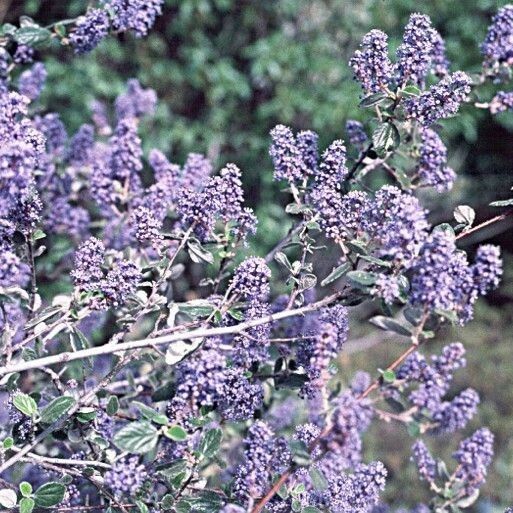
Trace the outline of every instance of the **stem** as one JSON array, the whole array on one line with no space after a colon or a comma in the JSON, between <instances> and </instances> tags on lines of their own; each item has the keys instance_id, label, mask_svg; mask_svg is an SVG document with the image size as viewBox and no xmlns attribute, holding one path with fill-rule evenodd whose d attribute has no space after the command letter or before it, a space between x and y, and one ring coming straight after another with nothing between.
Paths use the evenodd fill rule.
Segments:
<instances>
[{"instance_id":1,"label":"stem","mask_svg":"<svg viewBox=\"0 0 513 513\"><path fill-rule=\"evenodd\" d=\"M73 352L67 352L5 366L0 368L0 376L12 373L49 366L55 364L84 359L89 357L157 346L179 341L233 334L238 334L250 328L286 318L300 315L317 310L341 298L342 294L338 292L319 301L296 309L283 311L256 319L251 320L232 326L225 326L213 328L199 328L188 332L181 331L173 334L115 344L110 343Z\"/></svg>"},{"instance_id":2,"label":"stem","mask_svg":"<svg viewBox=\"0 0 513 513\"><path fill-rule=\"evenodd\" d=\"M28 322L34 314L35 297L37 292L37 287L35 265L33 246L32 236L32 232L30 230L26 235L27 250L27 254L29 263L30 273L30 292L29 307Z\"/></svg>"},{"instance_id":3,"label":"stem","mask_svg":"<svg viewBox=\"0 0 513 513\"><path fill-rule=\"evenodd\" d=\"M463 238L490 225L504 220L509 217L513 215L513 209L505 213L494 217L478 225L477 225L470 229L462 232L455 237L457 241L458 240Z\"/></svg>"}]
</instances>

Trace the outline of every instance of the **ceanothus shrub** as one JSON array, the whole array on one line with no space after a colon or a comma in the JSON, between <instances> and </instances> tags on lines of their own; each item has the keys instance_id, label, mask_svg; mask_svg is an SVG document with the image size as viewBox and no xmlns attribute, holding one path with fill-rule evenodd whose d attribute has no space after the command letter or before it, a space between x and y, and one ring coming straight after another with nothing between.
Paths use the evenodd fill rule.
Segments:
<instances>
[{"instance_id":1,"label":"ceanothus shrub","mask_svg":"<svg viewBox=\"0 0 513 513\"><path fill-rule=\"evenodd\" d=\"M470 323L476 300L498 286L503 272L499 247L481 245L471 260L458 242L479 229L470 206L457 207L454 221L433 226L416 192L423 188L448 192L456 179L443 142L443 121L471 102L471 91L486 81L505 82L513 64L513 5L500 9L482 46L485 66L477 78L449 68L443 41L427 16L412 14L394 60L390 58L385 32L370 30L349 63L362 87L361 107L374 117L368 125L348 119L345 137L320 151L317 133L277 125L270 133L270 154L276 179L291 199L286 208L290 230L267 255L252 254L249 244L259 225L253 210L245 206L240 169L232 163L217 172L207 157L191 153L182 166L171 162L157 147L145 155L138 132L139 120L153 114L157 95L133 78L113 106L93 103L90 118L70 137L58 113L42 111L37 102L47 74L41 61L19 71L35 57L32 47L54 37L80 54L91 50L111 32L129 31L144 37L161 11L162 1L112 0L90 8L83 17L44 28L24 18L21 28L4 24L0 61L0 322L2 349L0 380L5 408L1 429L0 504L4 509L26 513L46 507L55 511L279 513L360 513L389 511L379 500L389 478L385 464L363 458L362 435L373 422L393 422L413 437L412 454L420 478L432 491L432 502L415 507L414 512L455 512L474 503L493 457L493 434L484 426L454 445L453 461L446 464L430 453L430 438L463 430L479 407L479 395L471 388L451 394L453 375L466 365L464 345L451 341L436 356L426 357L422 349L443 325ZM372 376L360 371L344 389L332 364L350 337L349 322L353 307L371 301L376 313L369 322L408 343L402 355ZM511 93L499 91L490 102L474 105L498 114L512 107ZM338 263L328 275L318 276L316 261L335 255ZM370 174L383 176L378 189ZM511 208L513 199L496 203Z\"/></svg>"}]
</instances>

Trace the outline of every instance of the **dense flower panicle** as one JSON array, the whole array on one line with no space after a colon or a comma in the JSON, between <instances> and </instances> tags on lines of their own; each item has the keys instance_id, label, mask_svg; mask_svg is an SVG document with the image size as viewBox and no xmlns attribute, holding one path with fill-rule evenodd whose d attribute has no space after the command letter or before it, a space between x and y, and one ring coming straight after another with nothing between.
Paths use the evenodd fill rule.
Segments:
<instances>
[{"instance_id":1,"label":"dense flower panicle","mask_svg":"<svg viewBox=\"0 0 513 513\"><path fill-rule=\"evenodd\" d=\"M294 438L304 443L307 448L320 436L321 432L320 427L312 423L307 423L298 425L295 430Z\"/></svg>"},{"instance_id":2,"label":"dense flower panicle","mask_svg":"<svg viewBox=\"0 0 513 513\"><path fill-rule=\"evenodd\" d=\"M437 30L433 28L431 34L432 35L431 40L432 44L431 57L431 69L434 75L440 78L442 78L449 73L449 66L450 64L446 56L446 52L445 43L442 37Z\"/></svg>"},{"instance_id":3,"label":"dense flower panicle","mask_svg":"<svg viewBox=\"0 0 513 513\"><path fill-rule=\"evenodd\" d=\"M502 260L500 256L500 247L488 244L479 246L472 269L475 285L479 293L483 295L498 287L503 273Z\"/></svg>"},{"instance_id":4,"label":"dense flower panicle","mask_svg":"<svg viewBox=\"0 0 513 513\"><path fill-rule=\"evenodd\" d=\"M157 181L164 180L171 176L177 181L181 171L178 165L170 163L166 156L160 150L156 149L152 149L149 153L148 157L148 161L154 172L156 182ZM172 193L171 189L169 192Z\"/></svg>"},{"instance_id":5,"label":"dense flower panicle","mask_svg":"<svg viewBox=\"0 0 513 513\"><path fill-rule=\"evenodd\" d=\"M484 66L489 69L492 69L498 65L512 66L513 62L513 5L509 4L499 9L493 18L485 39L481 46L481 51L484 56Z\"/></svg>"},{"instance_id":6,"label":"dense flower panicle","mask_svg":"<svg viewBox=\"0 0 513 513\"><path fill-rule=\"evenodd\" d=\"M111 131L112 131L110 126L106 107L105 103L95 99L91 102L90 107L92 118L96 128L100 134L105 135L110 135Z\"/></svg>"},{"instance_id":7,"label":"dense flower panicle","mask_svg":"<svg viewBox=\"0 0 513 513\"><path fill-rule=\"evenodd\" d=\"M444 346L440 355L433 355L431 358L433 366L437 373L444 377L446 379L452 379L452 375L453 371L462 368L466 367L465 348L460 342L455 342Z\"/></svg>"},{"instance_id":8,"label":"dense flower panicle","mask_svg":"<svg viewBox=\"0 0 513 513\"><path fill-rule=\"evenodd\" d=\"M32 47L25 44L18 44L14 53L13 57L13 61L17 64L28 64L33 62L34 55L35 51Z\"/></svg>"},{"instance_id":9,"label":"dense flower panicle","mask_svg":"<svg viewBox=\"0 0 513 513\"><path fill-rule=\"evenodd\" d=\"M477 407L480 401L479 395L475 390L468 388L462 392L450 401L443 402L440 407L434 413L433 420L439 424L434 431L445 433L452 433L458 430L465 428L469 420L471 420L477 411Z\"/></svg>"},{"instance_id":10,"label":"dense flower panicle","mask_svg":"<svg viewBox=\"0 0 513 513\"><path fill-rule=\"evenodd\" d=\"M416 464L419 475L421 479L431 482L436 478L437 468L436 462L429 452L429 450L423 441L417 440L412 447L412 461Z\"/></svg>"},{"instance_id":11,"label":"dense flower panicle","mask_svg":"<svg viewBox=\"0 0 513 513\"><path fill-rule=\"evenodd\" d=\"M228 164L220 171L220 175L212 179L207 186L210 193L216 200L221 207L219 212L221 219L225 222L232 220L236 220L242 212L242 208L244 201L240 169L234 164Z\"/></svg>"},{"instance_id":12,"label":"dense flower panicle","mask_svg":"<svg viewBox=\"0 0 513 513\"><path fill-rule=\"evenodd\" d=\"M513 110L513 92L509 92L499 91L493 98L490 102L489 106L491 114L495 115L509 110Z\"/></svg>"},{"instance_id":13,"label":"dense flower panicle","mask_svg":"<svg viewBox=\"0 0 513 513\"><path fill-rule=\"evenodd\" d=\"M271 323L266 323L246 330L249 336L239 335L234 338L234 353L233 357L236 364L249 368L253 362L262 362L266 360L268 356L268 350L271 331ZM248 307L244 315L244 321L263 318L271 314L271 310L269 304L265 302L254 299L249 302Z\"/></svg>"},{"instance_id":14,"label":"dense flower panicle","mask_svg":"<svg viewBox=\"0 0 513 513\"><path fill-rule=\"evenodd\" d=\"M140 206L131 213L130 220L130 224L134 230L137 241L142 244L150 244L156 246L163 238L161 233L162 227L162 222L153 213L150 209L144 206Z\"/></svg>"},{"instance_id":15,"label":"dense flower panicle","mask_svg":"<svg viewBox=\"0 0 513 513\"><path fill-rule=\"evenodd\" d=\"M196 191L202 190L205 186L213 170L212 164L208 158L201 154L195 153L190 153L187 157L186 161L183 167L182 176L182 186Z\"/></svg>"},{"instance_id":16,"label":"dense flower panicle","mask_svg":"<svg viewBox=\"0 0 513 513\"><path fill-rule=\"evenodd\" d=\"M410 292L410 303L415 306L426 308L430 311L441 310L451 311L457 314L461 322L465 322L471 317L472 305L475 301L476 295L471 268L468 264L465 254L457 250L454 239L451 235L438 231L429 236L424 243L412 269L413 273Z\"/></svg>"},{"instance_id":17,"label":"dense flower panicle","mask_svg":"<svg viewBox=\"0 0 513 513\"><path fill-rule=\"evenodd\" d=\"M263 400L263 389L261 383L258 382L252 383L245 377L243 369L229 369L224 373L222 386L219 396L219 408L223 417L228 420L239 421L252 418L256 410L261 407Z\"/></svg>"},{"instance_id":18,"label":"dense flower panicle","mask_svg":"<svg viewBox=\"0 0 513 513\"><path fill-rule=\"evenodd\" d=\"M118 120L130 117L140 118L141 116L152 114L155 109L157 101L157 95L153 89L143 89L140 83L137 79L130 79L127 83L127 89L125 93L119 95L115 101L115 109Z\"/></svg>"},{"instance_id":19,"label":"dense flower panicle","mask_svg":"<svg viewBox=\"0 0 513 513\"><path fill-rule=\"evenodd\" d=\"M400 84L404 84L410 81L419 86L423 85L424 80L428 73L432 58L433 44L433 29L430 18L425 15L415 13L410 16L409 21L405 28L402 43L397 50L397 79Z\"/></svg>"},{"instance_id":20,"label":"dense flower panicle","mask_svg":"<svg viewBox=\"0 0 513 513\"><path fill-rule=\"evenodd\" d=\"M400 282L397 276L384 274L379 274L376 279L372 292L374 294L378 297L382 299L385 303L390 305L394 303L400 296L401 289L400 288Z\"/></svg>"},{"instance_id":21,"label":"dense flower panicle","mask_svg":"<svg viewBox=\"0 0 513 513\"><path fill-rule=\"evenodd\" d=\"M79 166L88 164L90 159L94 144L94 127L89 124L83 124L69 142L69 147L67 155L67 159L72 165Z\"/></svg>"},{"instance_id":22,"label":"dense flower panicle","mask_svg":"<svg viewBox=\"0 0 513 513\"><path fill-rule=\"evenodd\" d=\"M245 297L251 299L265 298L269 295L270 291L269 281L271 276L271 271L263 258L257 257L249 257L236 268L230 287L236 294L240 294Z\"/></svg>"},{"instance_id":23,"label":"dense flower panicle","mask_svg":"<svg viewBox=\"0 0 513 513\"><path fill-rule=\"evenodd\" d=\"M66 144L68 136L64 124L57 113L49 113L41 117L35 118L35 123L38 130L40 130L46 139L46 146L49 153L58 155L62 153Z\"/></svg>"},{"instance_id":24,"label":"dense flower panicle","mask_svg":"<svg viewBox=\"0 0 513 513\"><path fill-rule=\"evenodd\" d=\"M114 262L112 268L108 271L106 276L101 283L101 291L103 294L107 307L124 305L129 295L134 293L141 278L141 273L134 263L127 260L119 260Z\"/></svg>"},{"instance_id":25,"label":"dense flower panicle","mask_svg":"<svg viewBox=\"0 0 513 513\"><path fill-rule=\"evenodd\" d=\"M346 342L349 330L348 315L348 311L346 307L342 305L336 305L334 306L325 308L320 312L319 319L320 322L328 323L334 326L337 331L337 338L336 343L339 351L342 345Z\"/></svg>"},{"instance_id":26,"label":"dense flower panicle","mask_svg":"<svg viewBox=\"0 0 513 513\"><path fill-rule=\"evenodd\" d=\"M353 146L359 150L359 151L363 149L364 144L368 141L368 138L364 128L363 124L358 121L354 120L348 120L345 127L349 142L349 144Z\"/></svg>"},{"instance_id":27,"label":"dense flower panicle","mask_svg":"<svg viewBox=\"0 0 513 513\"><path fill-rule=\"evenodd\" d=\"M111 0L109 6L113 11L114 16L112 21L113 29L122 31L133 30L137 37L144 37L153 26L157 17L161 14L164 0Z\"/></svg>"},{"instance_id":28,"label":"dense flower panicle","mask_svg":"<svg viewBox=\"0 0 513 513\"><path fill-rule=\"evenodd\" d=\"M420 149L420 155L416 170L419 176L421 185L434 186L438 192L450 190L456 178L456 175L453 169L447 166L447 149L441 139L436 132L431 129L427 128L422 130L421 135L422 143Z\"/></svg>"},{"instance_id":29,"label":"dense flower panicle","mask_svg":"<svg viewBox=\"0 0 513 513\"><path fill-rule=\"evenodd\" d=\"M104 478L106 486L111 489L116 497L129 496L134 496L141 487L148 476L145 466L139 463L139 456L126 456L114 462L111 469L105 473Z\"/></svg>"},{"instance_id":30,"label":"dense flower panicle","mask_svg":"<svg viewBox=\"0 0 513 513\"><path fill-rule=\"evenodd\" d=\"M85 15L80 17L76 22L74 28L69 37L70 42L76 54L83 54L91 51L96 48L101 41L109 34L110 22L106 9L96 8L88 11Z\"/></svg>"},{"instance_id":31,"label":"dense flower panicle","mask_svg":"<svg viewBox=\"0 0 513 513\"><path fill-rule=\"evenodd\" d=\"M251 208L246 207L241 210L236 220L236 225L232 228L232 232L236 240L242 240L246 245L247 237L251 235L255 235L257 232L258 219Z\"/></svg>"},{"instance_id":32,"label":"dense flower panicle","mask_svg":"<svg viewBox=\"0 0 513 513\"><path fill-rule=\"evenodd\" d=\"M25 71L20 75L18 87L21 94L33 101L38 98L42 91L46 81L47 73L45 66L41 63L35 63L31 69Z\"/></svg>"},{"instance_id":33,"label":"dense flower panicle","mask_svg":"<svg viewBox=\"0 0 513 513\"><path fill-rule=\"evenodd\" d=\"M408 117L417 121L423 126L428 127L439 120L450 117L457 113L461 104L466 100L471 90L470 86L471 82L470 77L464 72L458 71L443 78L439 83L434 85L428 90L417 97L412 98L406 101L404 106Z\"/></svg>"},{"instance_id":34,"label":"dense flower panicle","mask_svg":"<svg viewBox=\"0 0 513 513\"><path fill-rule=\"evenodd\" d=\"M133 119L127 118L120 120L116 127L115 132L110 141L112 152L110 158L110 169L112 173L112 178L123 182L142 170L142 161L141 163L142 154L141 141L137 134L137 127L136 123Z\"/></svg>"},{"instance_id":35,"label":"dense flower panicle","mask_svg":"<svg viewBox=\"0 0 513 513\"><path fill-rule=\"evenodd\" d=\"M394 259L404 266L408 266L418 252L421 245L427 234L428 224L425 211L417 198L393 186L384 186L376 193L374 201L369 204L369 211L363 221L368 225L364 228L379 245L378 254Z\"/></svg>"},{"instance_id":36,"label":"dense flower panicle","mask_svg":"<svg viewBox=\"0 0 513 513\"><path fill-rule=\"evenodd\" d=\"M27 282L29 274L29 267L23 263L10 247L0 244L0 287L7 287L15 285L23 285Z\"/></svg>"},{"instance_id":37,"label":"dense flower panicle","mask_svg":"<svg viewBox=\"0 0 513 513\"><path fill-rule=\"evenodd\" d=\"M337 189L348 174L348 170L346 166L346 149L342 140L335 140L330 145L323 153L320 165L315 177L316 182L320 184L329 186Z\"/></svg>"},{"instance_id":38,"label":"dense flower panicle","mask_svg":"<svg viewBox=\"0 0 513 513\"><path fill-rule=\"evenodd\" d=\"M369 373L362 371L357 371L353 377L350 384L350 388L354 395L357 396L363 393L371 384L371 377Z\"/></svg>"},{"instance_id":39,"label":"dense flower panicle","mask_svg":"<svg viewBox=\"0 0 513 513\"><path fill-rule=\"evenodd\" d=\"M88 235L90 223L90 216L88 211L82 207L71 205L66 197L58 197L49 203L47 210L45 213L44 220L45 229L50 233L65 234L79 240Z\"/></svg>"},{"instance_id":40,"label":"dense flower panicle","mask_svg":"<svg viewBox=\"0 0 513 513\"><path fill-rule=\"evenodd\" d=\"M80 245L75 255L75 264L71 275L76 286L83 290L91 290L97 288L99 282L103 277L102 267L105 256L105 247L102 241L94 237L92 237Z\"/></svg>"},{"instance_id":41,"label":"dense flower panicle","mask_svg":"<svg viewBox=\"0 0 513 513\"><path fill-rule=\"evenodd\" d=\"M297 147L307 168L307 173L311 175L315 175L317 168L319 156L318 147L318 134L310 130L308 130L299 132L296 136Z\"/></svg>"},{"instance_id":42,"label":"dense flower panicle","mask_svg":"<svg viewBox=\"0 0 513 513\"><path fill-rule=\"evenodd\" d=\"M303 144L299 146L291 129L283 125L277 125L270 132L272 143L269 150L269 153L272 159L274 168L274 180L286 180L291 183L300 183L311 172L307 163L304 158L305 153ZM309 159L311 155L307 155Z\"/></svg>"},{"instance_id":43,"label":"dense flower panicle","mask_svg":"<svg viewBox=\"0 0 513 513\"><path fill-rule=\"evenodd\" d=\"M233 486L233 491L239 502L246 505L250 498L256 498L264 495L267 490L270 477L272 472L282 470L286 467L290 454L276 437L271 429L264 421L258 420L249 428L245 441L244 461L237 469Z\"/></svg>"},{"instance_id":44,"label":"dense flower panicle","mask_svg":"<svg viewBox=\"0 0 513 513\"><path fill-rule=\"evenodd\" d=\"M453 455L454 459L458 462L459 466L456 475L464 484L469 495L485 481L488 467L492 461L494 436L487 428L481 428L475 432L472 436L462 441L459 445L458 449Z\"/></svg>"},{"instance_id":45,"label":"dense flower panicle","mask_svg":"<svg viewBox=\"0 0 513 513\"><path fill-rule=\"evenodd\" d=\"M392 78L392 71L393 67L388 55L388 37L384 32L374 29L365 35L360 46L362 48L356 51L350 61L350 65L353 71L355 78L361 85L365 93L374 93L379 92L387 87Z\"/></svg>"},{"instance_id":46,"label":"dense flower panicle","mask_svg":"<svg viewBox=\"0 0 513 513\"><path fill-rule=\"evenodd\" d=\"M355 470L354 474L343 474L330 480L327 491L325 492L330 511L334 513L367 513L378 503L380 492L384 490L387 476L387 470L381 462L373 462L368 465L361 465Z\"/></svg>"}]
</instances>

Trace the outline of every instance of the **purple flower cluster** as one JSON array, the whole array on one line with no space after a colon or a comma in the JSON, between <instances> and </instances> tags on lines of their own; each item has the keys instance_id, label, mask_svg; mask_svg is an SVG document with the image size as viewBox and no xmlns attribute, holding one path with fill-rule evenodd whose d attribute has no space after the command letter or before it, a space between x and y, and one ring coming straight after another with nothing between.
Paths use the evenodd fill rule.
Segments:
<instances>
[{"instance_id":1,"label":"purple flower cluster","mask_svg":"<svg viewBox=\"0 0 513 513\"><path fill-rule=\"evenodd\" d=\"M499 91L493 98L490 102L489 106L491 114L495 115L509 110L513 110L513 92L509 92Z\"/></svg>"},{"instance_id":2,"label":"purple flower cluster","mask_svg":"<svg viewBox=\"0 0 513 513\"><path fill-rule=\"evenodd\" d=\"M406 113L408 117L417 121L423 126L427 127L441 119L450 117L457 113L461 104L466 100L471 90L470 86L471 82L470 77L464 72L459 71L445 77L437 84L433 85L430 89L419 96L407 100L404 105Z\"/></svg>"},{"instance_id":3,"label":"purple flower cluster","mask_svg":"<svg viewBox=\"0 0 513 513\"><path fill-rule=\"evenodd\" d=\"M299 145L291 129L283 125L278 125L270 131L272 142L269 152L273 162L274 168L274 180L286 180L292 183L300 183L306 178L309 173L309 169L304 159L300 147L304 147L304 144ZM311 160L311 156L308 151L307 154Z\"/></svg>"},{"instance_id":4,"label":"purple flower cluster","mask_svg":"<svg viewBox=\"0 0 513 513\"><path fill-rule=\"evenodd\" d=\"M267 490L272 473L285 469L289 463L290 453L286 447L265 422L257 420L249 429L248 434L245 440L244 461L237 469L233 486L233 491L239 502L246 505L250 498L254 499L262 496Z\"/></svg>"},{"instance_id":5,"label":"purple flower cluster","mask_svg":"<svg viewBox=\"0 0 513 513\"><path fill-rule=\"evenodd\" d=\"M105 273L103 268L105 257L105 247L101 241L92 237L80 246L75 255L75 267L71 274L75 285L79 292L97 292L101 295L89 297L86 302L93 309L103 309L124 304L129 296L135 291L141 275L135 264L127 260L115 258Z\"/></svg>"},{"instance_id":6,"label":"purple flower cluster","mask_svg":"<svg viewBox=\"0 0 513 513\"><path fill-rule=\"evenodd\" d=\"M109 6L113 12L113 16L112 25L115 30L122 31L132 30L137 37L144 37L153 26L157 17L161 14L164 0L111 0Z\"/></svg>"},{"instance_id":7,"label":"purple flower cluster","mask_svg":"<svg viewBox=\"0 0 513 513\"><path fill-rule=\"evenodd\" d=\"M342 140L335 140L330 145L323 153L321 162L318 171L315 175L315 179L317 183L334 189L338 188L340 183L344 180L348 173L348 170L346 166L346 149Z\"/></svg>"},{"instance_id":8,"label":"purple flower cluster","mask_svg":"<svg viewBox=\"0 0 513 513\"><path fill-rule=\"evenodd\" d=\"M161 233L162 227L162 223L160 219L154 215L153 211L144 206L140 206L132 212L129 222L134 231L135 237L140 244L144 245L149 244L156 247L158 246L163 237Z\"/></svg>"},{"instance_id":9,"label":"purple flower cluster","mask_svg":"<svg viewBox=\"0 0 513 513\"><path fill-rule=\"evenodd\" d=\"M513 5L506 5L498 10L496 14L493 18L485 39L481 46L481 50L484 56L484 66L489 70L495 70L499 65L511 66L513 63Z\"/></svg>"},{"instance_id":10,"label":"purple flower cluster","mask_svg":"<svg viewBox=\"0 0 513 513\"><path fill-rule=\"evenodd\" d=\"M151 115L155 109L157 101L157 97L155 91L152 89L143 89L141 85L137 79L130 79L127 83L127 89L125 93L121 94L116 98L115 105L116 114L119 121L120 120L126 118L139 118L145 115Z\"/></svg>"},{"instance_id":11,"label":"purple flower cluster","mask_svg":"<svg viewBox=\"0 0 513 513\"><path fill-rule=\"evenodd\" d=\"M418 439L412 446L412 461L415 461L420 478L429 482L433 482L436 477L437 471L437 466L436 462L430 453L424 442Z\"/></svg>"},{"instance_id":12,"label":"purple flower cluster","mask_svg":"<svg viewBox=\"0 0 513 513\"><path fill-rule=\"evenodd\" d=\"M400 84L404 84L410 81L418 86L422 85L431 65L433 45L433 36L434 30L428 16L416 13L411 15L405 29L402 43L397 50L397 63L396 67L397 79Z\"/></svg>"},{"instance_id":13,"label":"purple flower cluster","mask_svg":"<svg viewBox=\"0 0 513 513\"><path fill-rule=\"evenodd\" d=\"M368 140L368 138L363 126L363 124L358 121L354 120L348 120L346 123L346 131L350 145L354 146L358 151L362 151L363 147Z\"/></svg>"},{"instance_id":14,"label":"purple flower cluster","mask_svg":"<svg viewBox=\"0 0 513 513\"><path fill-rule=\"evenodd\" d=\"M264 259L259 257L249 257L238 266L234 274L230 287L234 293L239 294L248 299L254 299L265 298L270 294L269 280L271 276L271 272Z\"/></svg>"},{"instance_id":15,"label":"purple flower cluster","mask_svg":"<svg viewBox=\"0 0 513 513\"><path fill-rule=\"evenodd\" d=\"M67 160L71 165L78 166L82 166L88 164L90 161L94 144L94 127L89 124L82 124L76 133L70 140L67 155Z\"/></svg>"},{"instance_id":16,"label":"purple flower cluster","mask_svg":"<svg viewBox=\"0 0 513 513\"><path fill-rule=\"evenodd\" d=\"M110 21L109 16L106 10L100 8L91 9L83 16L79 18L75 24L74 28L69 37L70 42L76 54L83 54L91 51L97 47L101 41L107 37L110 26Z\"/></svg>"},{"instance_id":17,"label":"purple flower cluster","mask_svg":"<svg viewBox=\"0 0 513 513\"><path fill-rule=\"evenodd\" d=\"M373 287L372 293L383 300L386 304L390 305L394 303L400 296L401 291L400 282L399 278L397 276L384 274L379 274L377 277Z\"/></svg>"},{"instance_id":18,"label":"purple flower cluster","mask_svg":"<svg viewBox=\"0 0 513 513\"><path fill-rule=\"evenodd\" d=\"M25 71L20 75L18 87L20 93L33 101L38 98L42 91L46 81L47 73L45 66L41 63L35 63L31 69Z\"/></svg>"},{"instance_id":19,"label":"purple flower cluster","mask_svg":"<svg viewBox=\"0 0 513 513\"><path fill-rule=\"evenodd\" d=\"M349 63L353 71L355 78L361 85L366 94L375 93L385 90L392 79L393 67L388 55L388 37L384 32L374 29L365 35L360 46L362 48L355 52Z\"/></svg>"},{"instance_id":20,"label":"purple flower cluster","mask_svg":"<svg viewBox=\"0 0 513 513\"><path fill-rule=\"evenodd\" d=\"M441 192L450 190L456 178L456 175L453 169L447 166L447 149L441 139L436 132L428 128L424 128L421 133L421 137L422 143L420 149L420 154L416 170L421 184L435 187L437 191Z\"/></svg>"},{"instance_id":21,"label":"purple flower cluster","mask_svg":"<svg viewBox=\"0 0 513 513\"><path fill-rule=\"evenodd\" d=\"M111 469L106 472L104 476L104 480L107 487L110 488L116 497L128 496L133 497L141 487L148 476L145 466L139 462L139 456L127 456L118 460L113 464Z\"/></svg>"},{"instance_id":22,"label":"purple flower cluster","mask_svg":"<svg viewBox=\"0 0 513 513\"><path fill-rule=\"evenodd\" d=\"M380 492L384 490L387 476L387 470L381 462L373 462L368 465L359 465L355 470L353 474L343 474L334 478L329 481L329 487L325 493L325 497L331 512L336 513L368 513L370 509L378 503Z\"/></svg>"},{"instance_id":23,"label":"purple flower cluster","mask_svg":"<svg viewBox=\"0 0 513 513\"><path fill-rule=\"evenodd\" d=\"M500 277L502 273L502 265L498 248L491 246L482 246L478 251L475 264L471 266L467 260L466 254L457 250L454 237L438 230L428 237L420 250L419 256L412 267L413 275L411 280L410 303L414 306L423 307L431 312L440 311L454 312L463 324L472 318L473 305L479 294L483 294L498 286Z\"/></svg>"},{"instance_id":24,"label":"purple flower cluster","mask_svg":"<svg viewBox=\"0 0 513 513\"><path fill-rule=\"evenodd\" d=\"M470 495L485 481L488 469L493 457L493 449L494 435L486 428L481 428L475 432L472 436L462 441L453 456L459 465L458 469L456 473L456 477L461 480L465 487L467 494Z\"/></svg>"}]
</instances>

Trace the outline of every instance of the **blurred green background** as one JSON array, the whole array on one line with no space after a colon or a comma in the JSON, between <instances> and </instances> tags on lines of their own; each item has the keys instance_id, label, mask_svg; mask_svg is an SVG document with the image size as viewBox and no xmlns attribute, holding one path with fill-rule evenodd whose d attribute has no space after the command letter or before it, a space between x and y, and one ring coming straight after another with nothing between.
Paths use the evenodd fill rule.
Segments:
<instances>
[{"instance_id":1,"label":"blurred green background","mask_svg":"<svg viewBox=\"0 0 513 513\"><path fill-rule=\"evenodd\" d=\"M267 153L270 129L279 122L297 128L318 130L322 148L334 139L344 137L344 125L348 117L365 121L365 113L358 108L359 86L353 81L347 63L363 34L374 27L389 33L392 49L398 45L410 12L420 11L429 15L445 39L452 70L478 71L480 67L479 45L484 38L490 18L505 1L479 0L430 0L422 3L408 0L167 0L164 12L147 38L140 40L127 36L107 39L92 55L75 58L69 48L55 46L42 50L50 77L41 104L60 113L71 131L89 119L89 103L94 97L110 102L122 91L127 78L138 77L145 86L155 88L160 100L156 116L143 124L142 133L146 148L157 147L166 152L173 162L182 163L188 151L208 153L218 167L230 160L242 167L249 204L257 209L261 225L255 247L262 254L288 228L278 204L287 200L272 181L271 163ZM469 250L478 240L490 239L506 248L506 275L502 288L476 308L476 320L466 328L444 332L432 345L435 351L444 343L460 339L469 348L468 369L458 372L456 392L467 386L474 386L482 395L481 411L468 430L485 423L497 434L497 457L481 501L472 511L501 511L500 507L513 504L513 349L512 345L513 295L513 262L507 251L513 251L512 233L500 225L469 240ZM513 180L513 113L493 118L486 112L466 106L459 117L444 123L443 137L450 148L450 162L460 177L452 193L424 198L434 209L434 222L449 218L455 205L465 203L474 206L479 221L496 214L487 204L492 200L509 196ZM411 463L405 467L411 442L404 429L381 424L368 436L369 454L382 456L393 476L386 497L395 504L410 504L427 497L415 477ZM25 13L43 25L84 13L88 1L3 0L8 7L4 20L14 22ZM393 340L364 353L341 358L342 373L348 376L356 367L371 371L390 360L401 348ZM433 439L432 446L449 456L458 440ZM488 85L479 92L482 101L490 99L496 88ZM358 325L355 332L364 333L366 328Z\"/></svg>"}]
</instances>

